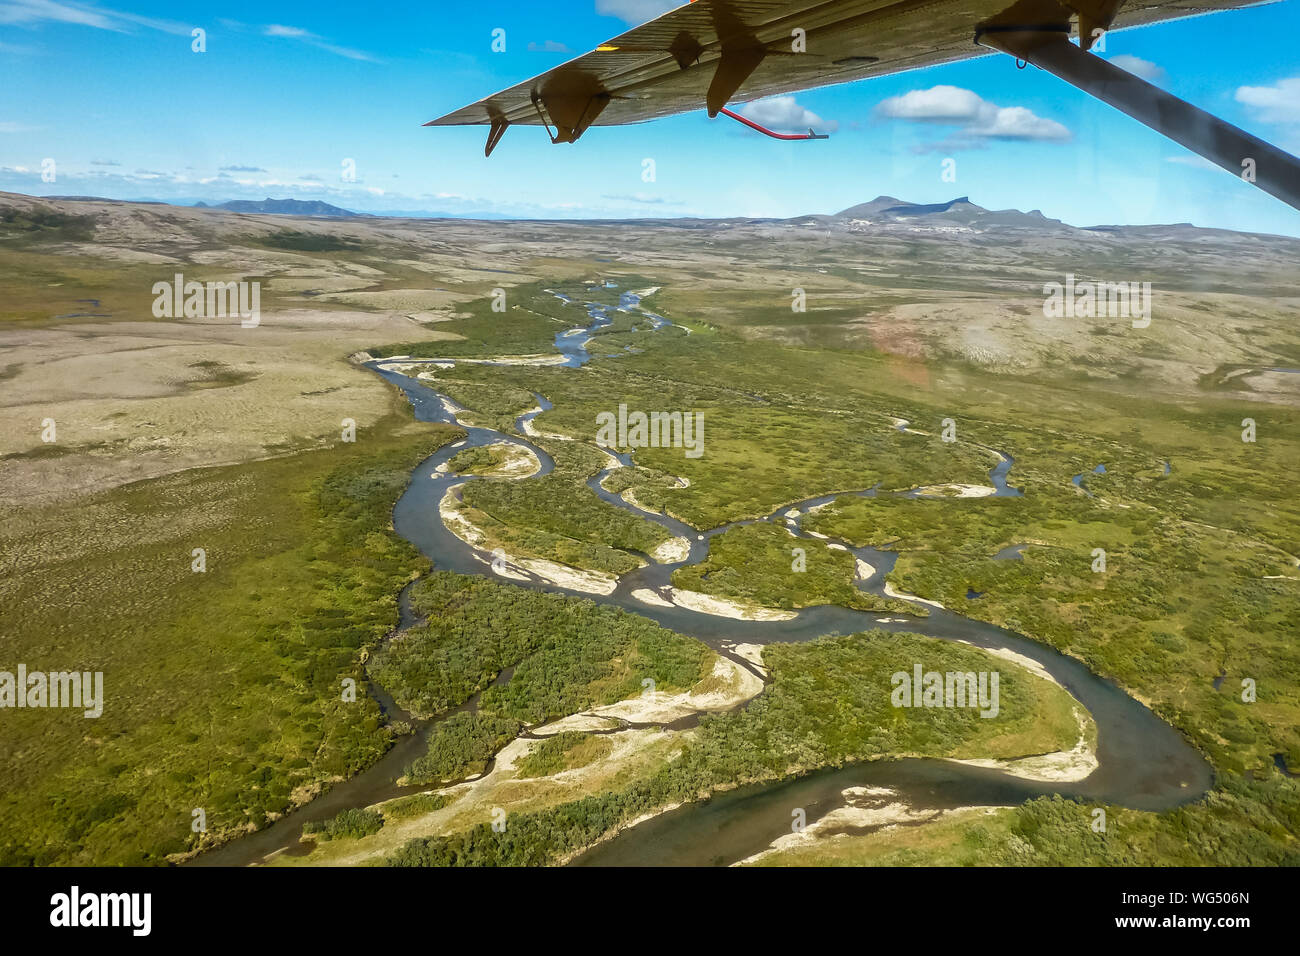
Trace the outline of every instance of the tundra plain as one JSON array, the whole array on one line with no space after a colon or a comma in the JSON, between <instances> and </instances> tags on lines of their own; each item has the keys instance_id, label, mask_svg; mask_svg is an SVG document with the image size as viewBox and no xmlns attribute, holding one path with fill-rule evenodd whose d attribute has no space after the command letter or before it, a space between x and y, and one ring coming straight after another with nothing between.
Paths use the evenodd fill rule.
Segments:
<instances>
[{"instance_id":1,"label":"tundra plain","mask_svg":"<svg viewBox=\"0 0 1300 956\"><path fill-rule=\"evenodd\" d=\"M1032 213L990 212L964 201L922 208L886 197L835 215L776 221L499 222L303 218L91 200L48 200L0 194L0 629L8 667L104 671L105 715L92 721L54 710L1 710L0 863L161 864L185 862L265 829L413 743L413 720L437 720L405 779L423 791L343 810L274 863L564 863L644 817L727 790L860 762L907 756L999 761L1069 751L1092 732L1065 689L1006 661L1009 725L881 707L891 672L920 657L977 671L992 666L985 651L882 631L728 651L588 600L440 570L393 530L391 511L421 460L464 437L463 427L415 422L408 401L364 362L392 357L466 411L460 421L507 431L544 396L551 406L532 425L556 469L538 478L500 451L462 452L457 468L485 476L465 490L463 515L494 548L589 575L628 574L672 540L660 527L597 499L585 482L610 463L594 443L597 416L618 408L701 411L708 425L704 455L644 447L602 487L699 530L763 518L806 498L833 496L801 518L807 531L899 556L886 576L892 588L1030 637L1112 680L1176 729L1214 768L1210 791L1164 813L1110 807L1111 830L1098 839L1084 806L1048 796L1011 808L915 813L877 793L846 793L839 824L773 845L750 863L953 864L1297 863L1300 825L1300 562L1300 331L1295 281L1300 241L1175 226L1075 228ZM736 526L715 538L707 562L673 571L675 589L776 613L830 604L922 618L925 607L860 591L862 570L842 548L808 545L806 572L794 572L779 521ZM229 317L156 318L153 287L180 274L187 280L260 282L261 319L252 329ZM1076 281L1151 283L1151 324L1137 329L1126 315L1045 315L1045 284ZM551 364L557 335L587 322L581 301L609 311L580 370ZM999 454L1015 459L1005 479L1023 495L978 497ZM673 712L635 710L645 677L679 705ZM513 822L509 847L493 841L492 811L504 806ZM410 581L417 622L402 622L398 594ZM641 310L617 310L630 290L642 291ZM353 702L337 693L349 678L362 689ZM647 311L673 324L649 335ZM365 693L377 679L392 702Z\"/></svg>"}]
</instances>

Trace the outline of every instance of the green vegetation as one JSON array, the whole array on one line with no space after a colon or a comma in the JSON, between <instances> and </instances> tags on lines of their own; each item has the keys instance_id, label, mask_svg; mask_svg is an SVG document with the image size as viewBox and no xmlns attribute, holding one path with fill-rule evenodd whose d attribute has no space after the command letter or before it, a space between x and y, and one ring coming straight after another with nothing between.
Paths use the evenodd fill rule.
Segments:
<instances>
[{"instance_id":1,"label":"green vegetation","mask_svg":"<svg viewBox=\"0 0 1300 956\"><path fill-rule=\"evenodd\" d=\"M527 390L498 385L486 385L469 382L462 382L451 378L455 373L438 370L437 379L429 385L450 397L458 404L473 412L468 417L469 424L480 424L507 432L513 431L514 421L519 415L536 407L535 397Z\"/></svg>"},{"instance_id":2,"label":"green vegetation","mask_svg":"<svg viewBox=\"0 0 1300 956\"><path fill-rule=\"evenodd\" d=\"M666 512L673 500L672 490L682 487L677 477L658 470L638 466L614 469L601 484L606 490L620 495L631 489L631 499L641 507L654 512Z\"/></svg>"},{"instance_id":3,"label":"green vegetation","mask_svg":"<svg viewBox=\"0 0 1300 956\"><path fill-rule=\"evenodd\" d=\"M1256 779L1228 773L1206 800L1157 815L1115 807L1107 808L1107 832L1099 834L1092 830L1091 807L1057 797L1039 798L1020 807L949 817L917 827L901 827L867 836L850 836L764 856L758 865L873 866L1148 866L1155 862L1176 866L1300 866L1300 784L1277 773Z\"/></svg>"},{"instance_id":4,"label":"green vegetation","mask_svg":"<svg viewBox=\"0 0 1300 956\"><path fill-rule=\"evenodd\" d=\"M468 518L489 536L489 547L501 547L509 553L542 558L581 568L623 574L642 565L641 557L671 537L665 529L597 498L586 485L586 479L605 467L609 459L594 447L566 442L540 443L557 463L551 474L522 481L507 479L472 482L462 492Z\"/></svg>"},{"instance_id":5,"label":"green vegetation","mask_svg":"<svg viewBox=\"0 0 1300 956\"><path fill-rule=\"evenodd\" d=\"M313 836L324 841L347 838L356 839L378 832L384 826L384 817L377 811L366 809L346 809L327 821L304 823L303 834Z\"/></svg>"},{"instance_id":6,"label":"green vegetation","mask_svg":"<svg viewBox=\"0 0 1300 956\"><path fill-rule=\"evenodd\" d=\"M448 463L450 469L453 473L461 475L489 475L498 471L508 459L506 445L490 445L469 448L457 453Z\"/></svg>"},{"instance_id":7,"label":"green vegetation","mask_svg":"<svg viewBox=\"0 0 1300 956\"><path fill-rule=\"evenodd\" d=\"M485 823L455 834L411 840L388 859L393 865L537 865L551 863L588 845L624 821L669 804L694 800L718 787L791 776L818 767L901 755L971 756L1016 756L1071 748L1079 736L1072 699L1059 687L1039 680L1012 666L1000 665L1002 714L995 720L980 718L977 711L952 708L894 708L890 701L890 676L919 662L932 670L988 670L989 658L978 650L922 637L874 632L795 645L771 645L763 653L772 673L771 687L742 711L705 716L676 759L621 791L599 794L543 811L513 815L504 834Z\"/></svg>"},{"instance_id":8,"label":"green vegetation","mask_svg":"<svg viewBox=\"0 0 1300 956\"><path fill-rule=\"evenodd\" d=\"M308 232L292 230L283 230L249 240L274 249L309 252L360 251L361 243L357 240L322 232Z\"/></svg>"},{"instance_id":9,"label":"green vegetation","mask_svg":"<svg viewBox=\"0 0 1300 956\"><path fill-rule=\"evenodd\" d=\"M1052 644L1131 689L1194 740L1222 772L1267 768L1278 751L1300 766L1300 669L1290 637L1300 619L1292 555L1300 550L1300 509L1294 496L1280 496L1300 455L1293 408L1245 404L1238 395L1200 398L1195 406L1155 394L1143 379L1108 381L1104 388L1076 371L1014 376L950 363L909 363L875 353L777 347L704 330L686 339L641 335L642 354L590 365L581 375L551 368L459 368L465 380L519 386L545 394L557 407L538 418L538 428L590 442L595 413L615 407L704 410L707 453L695 461L669 449L637 449L638 468L613 472L605 485L702 527L768 513L785 501L882 482L885 489L948 482L986 483L994 447L1015 456L1010 482L1026 492L1023 498L936 500L846 498L803 522L809 530L903 552L891 579L896 586ZM748 600L764 594L796 606L828 600L849 604L847 568L812 560L807 575L788 573L791 559L776 529L740 529L715 540L709 563L677 572L677 585ZM1240 442L1244 415L1267 420L1267 442ZM962 440L946 447L936 440L940 420L952 416ZM1023 561L991 559L1012 543L1030 543ZM1094 547L1107 550L1107 573L1091 572ZM1257 704L1240 700L1246 677L1260 687ZM905 435L891 426L894 416L929 435ZM1081 472L1090 498L1069 484ZM677 487L676 474L690 478L690 488ZM670 288L667 302L685 301ZM968 601L967 587L985 596Z\"/></svg>"},{"instance_id":10,"label":"green vegetation","mask_svg":"<svg viewBox=\"0 0 1300 956\"><path fill-rule=\"evenodd\" d=\"M475 482L465 486L462 493L468 519L488 536L488 549L500 548L510 554L547 559L583 569L622 574L641 566L641 558L671 536L662 528L596 498L584 482L609 464L607 456L591 445L568 442L544 442L540 445L555 459L556 467L550 474L525 481L509 480ZM497 429L512 430L516 416L536 405L530 391L502 386L445 381L440 377L434 384L470 411L469 421L485 420ZM505 453L488 448L464 450L454 458L451 467L461 474L484 474L497 465L496 456Z\"/></svg>"},{"instance_id":11,"label":"green vegetation","mask_svg":"<svg viewBox=\"0 0 1300 956\"><path fill-rule=\"evenodd\" d=\"M485 383L506 382L544 394L556 407L535 420L540 431L563 434L583 442L594 442L596 414L615 411L621 402L634 410L692 410L704 415L704 455L687 459L682 448L635 448L635 463L646 468L612 476L608 487L631 488L637 499L650 507L666 505L670 513L697 528L710 528L732 520L765 516L780 505L819 494L868 488L879 483L890 490L949 481L983 484L995 461L989 453L966 443L945 444L936 437L942 412L929 413L936 435L903 434L891 426L894 406L855 400L844 390L826 394L829 406L816 404L805 389L819 388L823 375L803 352L794 351L793 377L775 376L768 372L774 361L789 362L788 354L763 343L741 343L699 333L689 336L636 333L641 354L588 365L580 375L556 367L458 367L458 377ZM687 477L690 488L668 488L664 476ZM800 391L791 391L790 381L798 381Z\"/></svg>"},{"instance_id":12,"label":"green vegetation","mask_svg":"<svg viewBox=\"0 0 1300 956\"><path fill-rule=\"evenodd\" d=\"M587 324L585 313L575 306L567 306L543 289L547 283L532 283L506 289L507 313L493 312L493 297L489 295L459 304L458 309L469 317L439 324L439 331L450 331L463 336L463 340L415 341L372 346L368 351L375 356L409 355L419 357L461 356L479 358L507 355L546 353L553 352L554 335L570 327ZM457 367L458 376L464 369Z\"/></svg>"},{"instance_id":13,"label":"green vegetation","mask_svg":"<svg viewBox=\"0 0 1300 956\"><path fill-rule=\"evenodd\" d=\"M405 774L408 781L416 784L433 783L459 779L483 773L493 754L518 734L521 724L516 720L478 713L460 712L435 725L428 734L429 751L412 762Z\"/></svg>"},{"instance_id":14,"label":"green vegetation","mask_svg":"<svg viewBox=\"0 0 1300 956\"><path fill-rule=\"evenodd\" d=\"M628 612L582 600L524 590L490 580L439 572L420 580L411 591L413 605L428 622L405 633L402 639L382 646L370 660L370 672L406 710L424 716L438 716L481 692L477 711L454 714L430 728L428 753L412 762L406 773L413 783L435 782L482 773L490 757L524 727L637 695L644 677L654 678L657 687L669 693L690 687L708 675L713 655L702 645ZM513 666L509 681L494 685L501 671Z\"/></svg>"},{"instance_id":15,"label":"green vegetation","mask_svg":"<svg viewBox=\"0 0 1300 956\"><path fill-rule=\"evenodd\" d=\"M940 502L888 499L841 499L834 508L809 517L810 527L862 544L890 544L903 552L892 576L899 587L1036 638L1084 660L1095 671L1136 690L1160 714L1185 731L1219 768L1238 771L1271 765L1274 752L1300 762L1300 696L1294 676L1299 662L1292 638L1300 624L1300 594L1294 581L1266 579L1266 575L1285 574L1290 566L1279 551L1251 537L1187 521L1149 507L1105 508L1071 491L1054 493L1044 489L1033 497ZM1034 542L1019 561L991 559L999 549L1012 542ZM1242 678L1253 678L1259 690L1256 704L1242 701ZM1093 572L1095 547L1106 551L1106 573ZM984 594L977 601L966 600L967 587ZM1222 673L1227 675L1217 691L1212 681Z\"/></svg>"},{"instance_id":16,"label":"green vegetation","mask_svg":"<svg viewBox=\"0 0 1300 956\"><path fill-rule=\"evenodd\" d=\"M841 499L837 507L804 519L809 530L905 552L891 578L897 586L1080 655L1097 671L1120 680L1196 741L1222 771L1266 767L1278 751L1300 766L1300 661L1289 638L1300 618L1294 555L1300 551L1300 499L1276 492L1289 486L1300 451L1300 416L1289 406L1243 402L1239 396L1171 399L1142 379L1107 380L1102 387L1079 371L1015 375L955 363L911 362L873 352L781 347L705 330L685 339L642 335L644 354L591 364L579 375L558 369L478 367L464 375L485 384L508 381L545 394L557 407L539 418L538 427L590 441L594 414L625 400L631 408L704 410L706 454L689 460L673 449L637 449L638 468L616 471L606 485L703 527L767 513L786 501L883 482L884 489L950 482L986 483L994 447L1016 457L1009 479L1025 497L963 500ZM793 605L839 598L840 573L818 582L811 550L808 576L785 574L787 554L760 546L761 532L743 531L717 539L708 565L678 572L677 582L731 596L775 595ZM1016 542L1033 542L1023 561L991 561L998 549ZM1246 414L1259 419L1267 439L1243 444L1240 423ZM952 446L937 441L939 422L954 416L960 440ZM696 301L670 284L655 307ZM1239 699L1244 678L1255 679L1261 697L1252 705ZM1108 573L1092 574L1093 548L1107 549ZM892 416L909 419L924 435L901 434L890 425ZM1081 472L1091 499L1069 484ZM1284 365L1287 341L1269 343ZM673 474L690 478L690 488L674 487ZM967 601L967 587L986 596ZM1228 674L1217 692L1211 681Z\"/></svg>"},{"instance_id":17,"label":"green vegetation","mask_svg":"<svg viewBox=\"0 0 1300 956\"><path fill-rule=\"evenodd\" d=\"M647 554L671 536L665 529L599 499L580 481L558 469L548 475L523 482L508 480L478 481L465 486L462 499L472 510L469 519L511 548L578 567L621 574L639 567L642 562L632 553ZM488 516L490 521L481 520L475 512Z\"/></svg>"},{"instance_id":18,"label":"green vegetation","mask_svg":"<svg viewBox=\"0 0 1300 956\"><path fill-rule=\"evenodd\" d=\"M395 395L394 413L368 430L364 441L280 459L185 472L92 495L73 507L32 508L13 514L0 531L0 553L24 556L0 577L0 622L13 658L33 668L104 671L105 707L98 720L56 710L7 711L0 761L0 864L154 864L197 846L190 810L205 810L208 844L280 815L338 777L354 774L385 752L391 735L377 707L363 692L353 704L341 699L344 677L365 685L358 658L397 622L396 592L428 563L387 529L389 513L414 464L460 433L451 428L412 424L408 407ZM192 573L193 548L206 550L206 573Z\"/></svg>"},{"instance_id":19,"label":"green vegetation","mask_svg":"<svg viewBox=\"0 0 1300 956\"><path fill-rule=\"evenodd\" d=\"M521 760L516 763L517 777L524 778L548 776L583 767L602 758L610 753L612 746L607 738L589 733L565 731L547 738L537 745Z\"/></svg>"},{"instance_id":20,"label":"green vegetation","mask_svg":"<svg viewBox=\"0 0 1300 956\"><path fill-rule=\"evenodd\" d=\"M85 324L89 313L95 323L132 322L151 317L156 297L152 290L156 281L172 282L175 267L151 262L104 260L64 251L55 243L86 243L96 238L74 223L54 230L7 232L0 228L0 321L44 328L58 328L63 322ZM201 282L230 280L230 273L210 264L186 263L185 279ZM280 293L271 285L263 282L260 306L265 314L285 305L301 306L302 299ZM164 246L168 253L176 252L173 246ZM247 279L260 280L260 276L248 275ZM330 308L328 303L320 302L321 308Z\"/></svg>"},{"instance_id":21,"label":"green vegetation","mask_svg":"<svg viewBox=\"0 0 1300 956\"><path fill-rule=\"evenodd\" d=\"M1142 246L998 243L993 258L946 238L774 241L732 230L645 230L638 250L664 274L648 279L607 268L622 289L664 284L648 306L688 327L646 334L643 320L617 311L590 351L618 357L585 368L457 366L436 381L479 421L505 428L542 393L556 404L537 425L577 440L547 443L559 467L544 481L471 483L469 514L506 551L622 573L664 538L660 529L597 501L584 484L606 461L592 446L595 414L617 408L702 411L707 425L703 458L669 448L642 448L606 485L703 529L837 490L986 482L995 447L1016 457L1011 479L1025 498L924 501L846 499L804 521L811 530L901 551L894 584L1062 649L1149 703L1213 760L1219 783L1205 799L1164 815L1112 809L1105 840L1092 833L1078 805L1056 800L872 836L859 861L892 863L1296 863L1297 784L1270 769L1274 752L1300 767L1299 498L1291 492L1300 444L1295 392L1250 370L1300 362L1300 348L1280 298L1292 295L1293 247L1243 238L1248 255L1205 254L1212 241L1171 239L1142 268L1162 291L1160 319L1141 335L1103 319L1071 329L1038 320L1043 277L1128 274ZM205 809L210 843L263 824L376 759L396 732L368 697L345 704L339 687L396 622L397 589L428 564L388 530L389 512L413 465L455 431L419 426L398 409L356 444L151 480L54 506L16 509L0 532L0 630L27 665L104 670L108 699L103 718L11 711L0 761L0 863L149 864L197 847L190 812ZM591 259L560 257L550 225L502 265L448 226L404 226L381 239L365 222L257 238L221 233L216 214L172 216L132 205L83 216L8 204L0 212L0 294L5 322L52 327L90 309L122 322L148 317L160 260L90 255L79 243L137 231L155 238L117 244L155 255L224 254L185 262L187 279L229 278L232 244L268 247L267 269L329 268L320 286L422 291L456 339L400 343L373 351L457 357L552 352L555 333L587 322L581 305L564 305L546 289L613 305L619 291L587 286ZM911 752L993 757L1070 744L1071 702L1051 689L1003 687L1004 712L1039 714L1040 722L966 721L948 712L881 709L872 694L897 658L947 667L961 649L929 640L871 635L768 650L774 685L743 712L706 718L663 763L584 800L514 817L505 835L485 827L408 844L399 862L511 863L556 861L634 815L746 780L771 780L821 766ZM438 725L423 769L430 778L473 772L519 727L638 693L641 676L684 689L709 671L704 646L620 611L438 573L414 591L428 622L374 654L372 673L418 714L443 714L481 692L478 709ZM862 604L845 555L807 541L808 572L790 573L792 537L759 525L717 538L708 565L679 572L680 585L754 602ZM535 773L579 764L606 740L543 742L523 763ZM196 362L190 389L233 384L249 373L210 359ZM435 793L389 802L384 814L433 812L447 797ZM289 281L264 287L263 310L306 303ZM491 311L494 286L539 275L562 277L508 287L506 313ZM5 456L22 465L67 453L43 448ZM367 308L326 294L310 300L319 310ZM1000 547L1024 542L1024 561L992 561ZM789 311L792 286L807 288L809 312ZM1244 417L1258 419L1259 441L1240 441ZM207 573L188 570L194 547L207 550ZM957 422L958 443L937 439L944 418ZM1106 549L1107 571L1092 572L1093 549ZM1258 685L1258 701L1242 701L1243 681ZM926 435L896 431L895 416ZM513 224L512 249L530 228Z\"/></svg>"},{"instance_id":22,"label":"green vegetation","mask_svg":"<svg viewBox=\"0 0 1300 956\"><path fill-rule=\"evenodd\" d=\"M406 632L401 640L382 645L369 662L370 673L410 712L427 717L439 715L463 703L480 690L479 718L495 717L533 724L639 694L643 677L654 678L657 688L669 692L688 688L710 673L713 654L699 642L673 633L644 618L586 600L529 591L483 578L436 572L420 580L411 590L412 604L427 622ZM508 666L516 667L507 683L489 686ZM479 727L463 721L456 725L468 735Z\"/></svg>"},{"instance_id":23,"label":"green vegetation","mask_svg":"<svg viewBox=\"0 0 1300 956\"><path fill-rule=\"evenodd\" d=\"M252 380L258 375L255 371L236 369L222 362L210 360L192 363L189 367L198 370L200 377L187 383L188 387L200 389L228 387Z\"/></svg>"},{"instance_id":24,"label":"green vegetation","mask_svg":"<svg viewBox=\"0 0 1300 956\"><path fill-rule=\"evenodd\" d=\"M431 813L444 808L454 801L455 797L447 794L439 793L420 793L386 802L380 807L385 818L402 819Z\"/></svg>"},{"instance_id":25,"label":"green vegetation","mask_svg":"<svg viewBox=\"0 0 1300 956\"><path fill-rule=\"evenodd\" d=\"M703 562L674 571L672 581L675 586L756 604L784 608L799 608L822 604L835 604L847 607L925 616L925 611L905 602L869 594L853 586L857 561L850 552L830 547L818 539L793 538L780 524L764 522L739 526L713 538L708 558ZM803 555L794 554L795 548L803 550ZM799 562L804 570L795 570Z\"/></svg>"},{"instance_id":26,"label":"green vegetation","mask_svg":"<svg viewBox=\"0 0 1300 956\"><path fill-rule=\"evenodd\" d=\"M77 216L46 209L5 207L0 209L0 241L13 240L53 242L87 242L93 240L95 220L93 216Z\"/></svg>"}]
</instances>

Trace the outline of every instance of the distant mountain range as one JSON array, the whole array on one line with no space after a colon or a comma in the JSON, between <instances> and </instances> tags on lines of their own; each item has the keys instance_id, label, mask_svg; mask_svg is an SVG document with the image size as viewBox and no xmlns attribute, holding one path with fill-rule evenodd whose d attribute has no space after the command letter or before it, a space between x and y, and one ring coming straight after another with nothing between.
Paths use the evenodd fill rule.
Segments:
<instances>
[{"instance_id":1,"label":"distant mountain range","mask_svg":"<svg viewBox=\"0 0 1300 956\"><path fill-rule=\"evenodd\" d=\"M245 213L252 213L340 218L351 218L366 215L347 210L319 200L274 199L269 197L261 201L241 200L233 200L213 205L200 201L193 204L197 208L213 208Z\"/></svg>"},{"instance_id":2,"label":"distant mountain range","mask_svg":"<svg viewBox=\"0 0 1300 956\"><path fill-rule=\"evenodd\" d=\"M945 203L916 204L888 196L881 196L870 202L853 206L831 216L820 215L796 217L794 221L896 223L922 219L926 224L964 226L1052 226L1068 228L1058 220L1049 220L1036 210L1026 213L1015 210L991 211L970 202L969 197L961 197ZM202 201L192 204L197 208L211 208L247 213L342 218L353 218L362 216L484 218L479 215L452 216L442 213L399 211L376 213L356 213L319 200L275 199L269 197L261 201L233 200L211 205ZM491 218L507 218L496 215Z\"/></svg>"},{"instance_id":3,"label":"distant mountain range","mask_svg":"<svg viewBox=\"0 0 1300 956\"><path fill-rule=\"evenodd\" d=\"M917 226L925 228L958 228L982 230L991 227L1014 227L1053 231L1077 228L1044 216L1038 209L1026 213L1014 209L992 211L972 203L968 197L960 197L944 203L917 204L889 196L881 196L871 201L850 207L832 215L806 215L784 220L732 218L722 220L649 218L630 220L652 224L703 226L716 222L783 222L793 224L826 224L854 229L870 226ZM479 212L458 213L397 210L368 213L358 213L317 200L279 199L268 197L260 201L234 200L213 204L202 201L193 202L193 207L225 210L241 213L337 218L446 218L503 220L511 218L497 213ZM626 220L598 218L590 221L612 223ZM61 197L88 200L93 197Z\"/></svg>"},{"instance_id":4,"label":"distant mountain range","mask_svg":"<svg viewBox=\"0 0 1300 956\"><path fill-rule=\"evenodd\" d=\"M816 218L839 222L860 222L874 224L915 222L929 225L977 228L993 226L1047 229L1073 228L1057 220L1047 218L1038 210L1023 212L1014 209L991 211L973 203L965 196L942 203L916 204L888 196L881 196L869 202L853 206L831 216Z\"/></svg>"},{"instance_id":5,"label":"distant mountain range","mask_svg":"<svg viewBox=\"0 0 1300 956\"><path fill-rule=\"evenodd\" d=\"M386 210L370 212L353 212L319 200L274 199L269 197L261 201L233 200L215 204L198 201L191 204L196 208L210 208L246 213L341 218L422 218L486 220L508 220L510 216L488 211L469 211L458 213L423 210Z\"/></svg>"},{"instance_id":6,"label":"distant mountain range","mask_svg":"<svg viewBox=\"0 0 1300 956\"><path fill-rule=\"evenodd\" d=\"M585 222L593 224L705 230L721 226L748 226L762 228L822 227L834 231L872 233L880 231L904 234L996 234L1001 231L1026 232L1062 237L1081 232L1106 233L1145 238L1182 238L1256 234L1194 226L1190 223L1074 226L1045 216L1038 209L1025 212L1013 209L990 210L973 203L965 195L942 203L920 204L888 196L881 196L830 215L815 214L786 218L731 217L716 219L689 217L663 218L521 219L526 222ZM490 211L457 212L402 210L355 212L318 200L276 199L269 197L261 201L233 200L215 204L189 200L160 201L148 198L121 200L90 196L25 196L0 192L0 200L10 196L39 201L122 203L156 205L187 205L197 208L245 213L341 219L397 218L402 219L510 220L515 218Z\"/></svg>"}]
</instances>

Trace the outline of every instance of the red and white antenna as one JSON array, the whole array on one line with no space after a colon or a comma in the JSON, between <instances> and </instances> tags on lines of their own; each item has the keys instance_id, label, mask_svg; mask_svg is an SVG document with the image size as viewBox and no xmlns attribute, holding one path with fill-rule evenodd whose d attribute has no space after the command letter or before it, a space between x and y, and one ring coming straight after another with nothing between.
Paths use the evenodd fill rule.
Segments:
<instances>
[{"instance_id":1,"label":"red and white antenna","mask_svg":"<svg viewBox=\"0 0 1300 956\"><path fill-rule=\"evenodd\" d=\"M723 107L718 111L757 131L775 139L786 141L829 139L829 134L817 134L810 128L807 134L792 134L780 133L767 128L735 112Z\"/></svg>"}]
</instances>

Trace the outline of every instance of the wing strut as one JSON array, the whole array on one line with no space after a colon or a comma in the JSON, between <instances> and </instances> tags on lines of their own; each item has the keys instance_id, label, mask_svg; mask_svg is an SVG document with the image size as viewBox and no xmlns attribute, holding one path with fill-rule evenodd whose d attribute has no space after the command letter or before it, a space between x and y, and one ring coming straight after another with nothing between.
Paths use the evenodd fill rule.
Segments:
<instances>
[{"instance_id":1,"label":"wing strut","mask_svg":"<svg viewBox=\"0 0 1300 956\"><path fill-rule=\"evenodd\" d=\"M1256 186L1300 211L1300 159L1204 111L1078 47L1068 40L1068 26L988 26L976 28L976 43L1027 61L1123 112L1228 171L1249 181L1251 172Z\"/></svg>"}]
</instances>

